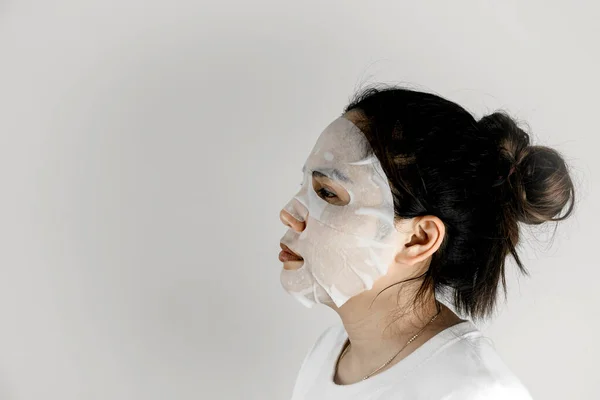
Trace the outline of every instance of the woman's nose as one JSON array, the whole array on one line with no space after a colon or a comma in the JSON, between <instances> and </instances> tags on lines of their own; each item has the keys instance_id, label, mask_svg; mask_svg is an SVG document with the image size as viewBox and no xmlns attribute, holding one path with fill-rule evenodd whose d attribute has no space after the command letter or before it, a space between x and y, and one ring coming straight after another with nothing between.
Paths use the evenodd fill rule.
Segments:
<instances>
[{"instance_id":1,"label":"woman's nose","mask_svg":"<svg viewBox=\"0 0 600 400\"><path fill-rule=\"evenodd\" d=\"M305 228L306 224L304 221L300 221L293 217L290 213L283 209L280 212L280 219L284 225L285 225L297 232L302 232Z\"/></svg>"}]
</instances>

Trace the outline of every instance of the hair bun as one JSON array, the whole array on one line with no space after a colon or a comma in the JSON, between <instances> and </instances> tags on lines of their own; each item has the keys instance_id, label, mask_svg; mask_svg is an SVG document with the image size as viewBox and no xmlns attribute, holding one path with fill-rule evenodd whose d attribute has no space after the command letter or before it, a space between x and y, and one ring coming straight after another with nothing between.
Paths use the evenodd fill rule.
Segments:
<instances>
[{"instance_id":1,"label":"hair bun","mask_svg":"<svg viewBox=\"0 0 600 400\"><path fill-rule=\"evenodd\" d=\"M567 218L572 212L574 204L574 187L568 171L568 167L560 153L550 147L530 145L530 136L518 126L510 116L502 112L496 112L481 119L479 125L493 136L499 148L500 159L499 163L505 177L503 185L509 190L514 203L517 220L527 224L539 224L549 221L557 221ZM568 208L563 214L558 216L568 203Z\"/></svg>"}]
</instances>

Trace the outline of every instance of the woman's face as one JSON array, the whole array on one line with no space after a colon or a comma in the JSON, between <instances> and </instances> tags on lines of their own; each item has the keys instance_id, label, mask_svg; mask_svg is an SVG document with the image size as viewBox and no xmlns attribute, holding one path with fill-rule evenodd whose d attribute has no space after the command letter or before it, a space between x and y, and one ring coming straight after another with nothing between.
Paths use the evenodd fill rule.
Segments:
<instances>
[{"instance_id":1,"label":"woman's face","mask_svg":"<svg viewBox=\"0 0 600 400\"><path fill-rule=\"evenodd\" d=\"M361 131L350 119L354 115L350 113L331 122L320 135L303 168L303 179L299 190L280 212L282 221L289 229L280 241L303 259L298 261L285 261L281 273L281 283L286 290L308 307L316 303L333 303L339 307L351 297L371 288L376 279L385 274L394 257L397 243L397 232L394 226L394 215L392 195L388 181L376 156L367 156L369 145Z\"/></svg>"}]
</instances>

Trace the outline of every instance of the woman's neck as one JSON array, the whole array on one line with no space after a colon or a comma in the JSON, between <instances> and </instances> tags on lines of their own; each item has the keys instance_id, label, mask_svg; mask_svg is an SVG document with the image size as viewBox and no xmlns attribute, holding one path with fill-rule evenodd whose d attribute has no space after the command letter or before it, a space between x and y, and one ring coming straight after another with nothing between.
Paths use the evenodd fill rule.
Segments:
<instances>
[{"instance_id":1,"label":"woman's neck","mask_svg":"<svg viewBox=\"0 0 600 400\"><path fill-rule=\"evenodd\" d=\"M337 383L346 384L356 382L372 372L392 357L416 334L423 329L419 336L404 349L384 370L392 366L440 331L463 320L439 302L431 295L414 305L414 291L405 286L386 290L376 297L371 293L367 292L352 299L336 310L341 318L349 338L350 346L339 363L336 378ZM429 323L434 315L439 312L434 322Z\"/></svg>"}]
</instances>

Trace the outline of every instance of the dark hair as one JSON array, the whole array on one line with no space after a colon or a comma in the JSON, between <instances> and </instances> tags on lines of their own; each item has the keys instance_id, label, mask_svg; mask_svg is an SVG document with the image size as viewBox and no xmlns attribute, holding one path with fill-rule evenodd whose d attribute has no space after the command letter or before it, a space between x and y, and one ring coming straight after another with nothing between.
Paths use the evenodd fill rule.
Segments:
<instances>
[{"instance_id":1,"label":"dark hair","mask_svg":"<svg viewBox=\"0 0 600 400\"><path fill-rule=\"evenodd\" d=\"M528 274L516 251L519 235L519 223L532 224L563 220L572 213L574 204L574 187L565 162L559 153L551 148L531 145L529 135L519 127L511 117L502 112L496 112L478 121L461 106L433 94L388 86L381 88L369 87L356 94L344 111L357 110L361 116L356 124L362 130L388 178L393 193L396 218L410 218L426 215L435 215L445 224L446 234L442 246L433 256L415 300L432 291L449 294L457 311L475 318L484 318L495 309L498 288L500 280L506 297L505 260L510 253L522 273ZM568 209L559 215L568 203Z\"/></svg>"}]
</instances>

